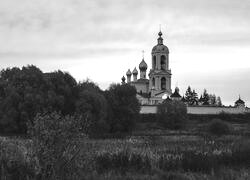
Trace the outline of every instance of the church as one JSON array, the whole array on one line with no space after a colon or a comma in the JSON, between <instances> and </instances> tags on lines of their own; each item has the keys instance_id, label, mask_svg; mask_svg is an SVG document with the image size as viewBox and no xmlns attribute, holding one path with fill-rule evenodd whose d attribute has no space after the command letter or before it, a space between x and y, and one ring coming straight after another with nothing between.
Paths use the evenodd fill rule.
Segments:
<instances>
[{"instance_id":1,"label":"church","mask_svg":"<svg viewBox=\"0 0 250 180\"><path fill-rule=\"evenodd\" d=\"M161 104L165 99L174 100L178 100L182 101L186 104L185 98L180 96L178 87L175 88L174 92L172 92L171 85L171 78L172 74L169 65L169 50L167 46L163 42L163 35L161 31L158 34L157 44L152 48L151 55L151 59L152 65L149 71L148 75L149 79L147 78L147 74L148 66L143 57L143 58L139 65L139 70L135 67L131 72L130 68L126 73L126 79L123 75L122 80L123 84L127 83L135 87L137 92L137 98L141 105L141 109L140 113L156 113L157 109L157 105ZM197 104L191 106L187 104L187 109L188 113L193 114L218 114L222 112L234 114L246 113L250 113L250 109L245 106L245 102L239 98L233 106L214 106L202 104L197 103ZM138 79L138 73L140 74Z\"/></svg>"},{"instance_id":2,"label":"church","mask_svg":"<svg viewBox=\"0 0 250 180\"><path fill-rule=\"evenodd\" d=\"M126 73L127 78L127 82L135 87L137 91L137 97L141 105L153 105L161 103L165 99L171 97L171 99L180 99L179 90L180 89L176 88L174 93L172 93L171 84L171 70L169 67L169 50L167 46L163 42L162 33L161 30L158 34L157 44L152 48L151 57L152 55L152 66L150 70L148 75L149 79L146 78L148 67L146 63L143 58L139 65L140 76L137 79L138 73L136 66L131 73L130 68ZM123 75L122 82L125 83L126 79Z\"/></svg>"}]
</instances>

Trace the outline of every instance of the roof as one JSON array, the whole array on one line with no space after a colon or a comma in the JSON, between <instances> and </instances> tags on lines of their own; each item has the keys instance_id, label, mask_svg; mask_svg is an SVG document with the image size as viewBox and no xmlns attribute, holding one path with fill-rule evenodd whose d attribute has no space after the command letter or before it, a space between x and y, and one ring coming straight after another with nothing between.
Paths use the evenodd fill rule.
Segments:
<instances>
[{"instance_id":1,"label":"roof","mask_svg":"<svg viewBox=\"0 0 250 180\"><path fill-rule=\"evenodd\" d=\"M158 40L158 44L157 45L153 47L152 52L153 53L161 52L168 53L169 53L169 51L168 47L163 44L163 38L160 36L162 36L162 32L160 31L158 34L159 36L157 40Z\"/></svg>"},{"instance_id":2,"label":"roof","mask_svg":"<svg viewBox=\"0 0 250 180\"><path fill-rule=\"evenodd\" d=\"M169 51L168 47L163 44L158 44L152 48L152 53L161 52L169 53Z\"/></svg>"},{"instance_id":3,"label":"roof","mask_svg":"<svg viewBox=\"0 0 250 180\"><path fill-rule=\"evenodd\" d=\"M240 96L239 99L234 103L237 104L243 104L246 103L242 100L241 100Z\"/></svg>"},{"instance_id":4,"label":"roof","mask_svg":"<svg viewBox=\"0 0 250 180\"><path fill-rule=\"evenodd\" d=\"M146 70L148 66L147 65L145 61L144 62L144 57L139 65L139 69L142 70Z\"/></svg>"},{"instance_id":5,"label":"roof","mask_svg":"<svg viewBox=\"0 0 250 180\"><path fill-rule=\"evenodd\" d=\"M149 80L147 79L143 79L141 78L136 81L138 83L149 83Z\"/></svg>"},{"instance_id":6,"label":"roof","mask_svg":"<svg viewBox=\"0 0 250 180\"><path fill-rule=\"evenodd\" d=\"M179 88L177 86L175 89L175 92L169 97L174 98L172 97L177 98L181 98L182 97L179 93Z\"/></svg>"},{"instance_id":7,"label":"roof","mask_svg":"<svg viewBox=\"0 0 250 180\"><path fill-rule=\"evenodd\" d=\"M136 93L139 95L144 98L150 98L151 97L150 93Z\"/></svg>"},{"instance_id":8,"label":"roof","mask_svg":"<svg viewBox=\"0 0 250 180\"><path fill-rule=\"evenodd\" d=\"M135 67L132 73L133 74L138 74L138 72L136 68L137 67Z\"/></svg>"},{"instance_id":9,"label":"roof","mask_svg":"<svg viewBox=\"0 0 250 180\"><path fill-rule=\"evenodd\" d=\"M127 76L130 76L132 74L129 68L128 71L126 73Z\"/></svg>"}]
</instances>

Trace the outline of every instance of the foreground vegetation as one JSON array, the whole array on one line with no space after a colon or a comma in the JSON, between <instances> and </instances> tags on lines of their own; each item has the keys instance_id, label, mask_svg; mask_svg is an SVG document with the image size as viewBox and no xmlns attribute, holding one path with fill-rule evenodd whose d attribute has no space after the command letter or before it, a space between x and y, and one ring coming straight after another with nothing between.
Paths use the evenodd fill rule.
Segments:
<instances>
[{"instance_id":1,"label":"foreground vegetation","mask_svg":"<svg viewBox=\"0 0 250 180\"><path fill-rule=\"evenodd\" d=\"M69 146L63 151L57 149L58 143L53 144L54 148L52 146L43 144L42 147L51 147L43 152L41 149L36 149L32 140L19 138L1 138L0 142L1 150L1 177L8 177L11 179L106 179L202 179L250 179L250 141L248 137L230 135L226 135L218 137L210 136L175 135L169 136L130 136L123 139L90 139L82 136L77 142L77 146L73 145ZM51 159L54 153L58 153L58 160ZM36 153L37 150L43 153L42 156ZM53 169L50 165L55 165Z\"/></svg>"}]
</instances>

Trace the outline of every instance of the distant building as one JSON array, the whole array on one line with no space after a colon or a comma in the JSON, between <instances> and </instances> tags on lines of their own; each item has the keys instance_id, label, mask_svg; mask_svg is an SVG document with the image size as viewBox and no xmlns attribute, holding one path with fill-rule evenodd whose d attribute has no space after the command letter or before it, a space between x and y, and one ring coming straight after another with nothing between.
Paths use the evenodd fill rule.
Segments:
<instances>
[{"instance_id":1,"label":"distant building","mask_svg":"<svg viewBox=\"0 0 250 180\"><path fill-rule=\"evenodd\" d=\"M157 45L155 45L152 49L151 55L152 57L152 66L148 74L149 78L148 80L146 76L148 66L146 63L143 58L140 64L139 63L140 77L141 78L137 79L138 72L136 68L135 67L131 74L130 68L126 73L127 77L127 82L135 87L137 91L137 97L139 100L141 104L157 104L161 103L164 99L164 97L167 97L172 95L171 84L171 71L169 68L169 51L168 47L163 44L162 32L160 31L158 34ZM133 76L133 80L131 80L131 76Z\"/></svg>"},{"instance_id":2,"label":"distant building","mask_svg":"<svg viewBox=\"0 0 250 180\"><path fill-rule=\"evenodd\" d=\"M194 101L191 105L187 103L187 100L179 94L179 89L177 86L172 94L171 85L171 70L169 67L169 50L167 46L163 44L162 32L160 31L158 34L157 44L152 48L151 54L151 58L152 65L148 75L149 79L147 79L147 72L148 66L143 58L139 65L140 76L137 79L138 73L136 66L131 73L130 69L126 72L127 80L123 75L122 79L122 84L127 83L133 85L136 89L137 93L137 97L141 105L141 113L157 113L157 106L164 101L169 101L174 100L181 101L187 104L187 109L189 114L217 114L221 112L236 114L250 112L249 108L245 107L245 102L239 98L235 103L235 107L227 106L213 106L209 105L209 102L203 102L203 96L199 99Z\"/></svg>"},{"instance_id":3,"label":"distant building","mask_svg":"<svg viewBox=\"0 0 250 180\"><path fill-rule=\"evenodd\" d=\"M235 103L235 107L245 107L245 103L242 99L241 101L240 95L239 98Z\"/></svg>"}]
</instances>

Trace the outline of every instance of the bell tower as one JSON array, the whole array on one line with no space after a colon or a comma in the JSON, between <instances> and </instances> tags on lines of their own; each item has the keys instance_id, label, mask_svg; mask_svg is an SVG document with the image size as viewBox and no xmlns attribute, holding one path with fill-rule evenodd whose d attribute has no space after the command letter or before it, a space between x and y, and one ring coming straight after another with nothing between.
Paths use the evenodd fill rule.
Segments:
<instances>
[{"instance_id":1,"label":"bell tower","mask_svg":"<svg viewBox=\"0 0 250 180\"><path fill-rule=\"evenodd\" d=\"M169 51L168 47L163 44L162 32L160 31L158 34L157 45L153 47L151 54L152 56L152 69L150 70L149 77L149 90L151 91L151 95L152 97L166 94L170 95L172 94L171 85L171 71L169 68Z\"/></svg>"}]
</instances>

